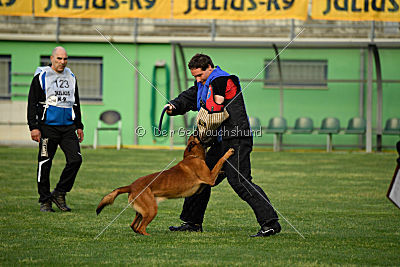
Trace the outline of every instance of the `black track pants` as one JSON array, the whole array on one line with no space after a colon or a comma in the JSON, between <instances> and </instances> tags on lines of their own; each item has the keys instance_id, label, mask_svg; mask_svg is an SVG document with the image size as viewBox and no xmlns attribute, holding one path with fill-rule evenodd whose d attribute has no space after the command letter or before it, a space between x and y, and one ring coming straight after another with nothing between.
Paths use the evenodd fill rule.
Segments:
<instances>
[{"instance_id":1,"label":"black track pants","mask_svg":"<svg viewBox=\"0 0 400 267\"><path fill-rule=\"evenodd\" d=\"M229 148L234 148L235 152L224 165L223 169L224 173L217 178L216 185L220 183L226 176L229 183L239 197L248 203L253 210L258 222L262 226L278 220L277 215L264 191L257 185L252 182L251 171L250 154L252 150L252 138L241 138L237 139L227 140L211 147L206 155L206 164L211 169ZM182 212L180 217L182 221L200 224L203 222L205 212L211 193L211 186L205 186L202 192L185 199Z\"/></svg>"},{"instance_id":2,"label":"black track pants","mask_svg":"<svg viewBox=\"0 0 400 267\"><path fill-rule=\"evenodd\" d=\"M40 197L38 202L44 202L48 201L51 195L50 190L50 173L52 162L58 146L58 144L66 156L66 165L60 177L60 179L55 189L60 192L69 192L72 188L77 174L82 162L82 157L80 151L80 146L75 130L76 130L75 125L67 126L49 126L45 125L41 127L41 140L39 146L38 163L37 176L38 192Z\"/></svg>"}]
</instances>

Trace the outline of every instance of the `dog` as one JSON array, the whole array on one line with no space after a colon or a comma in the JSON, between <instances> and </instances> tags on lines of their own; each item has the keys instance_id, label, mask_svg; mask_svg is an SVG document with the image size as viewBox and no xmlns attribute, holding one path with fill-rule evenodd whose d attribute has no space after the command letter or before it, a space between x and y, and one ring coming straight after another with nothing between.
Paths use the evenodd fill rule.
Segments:
<instances>
[{"instance_id":1,"label":"dog","mask_svg":"<svg viewBox=\"0 0 400 267\"><path fill-rule=\"evenodd\" d=\"M103 197L96 210L98 216L105 206L112 204L117 196L124 193L129 193L128 200L136 211L136 215L130 227L136 233L143 235L149 235L146 231L146 227L156 216L159 202L166 199L188 197L193 195L200 190L203 184L213 186L218 175L226 160L235 152L231 147L217 163L211 171L205 163L205 149L197 137L191 136L188 141L184 154L183 160L169 169L162 172L158 172L139 178L130 185L118 188L114 190L109 194Z\"/></svg>"}]
</instances>

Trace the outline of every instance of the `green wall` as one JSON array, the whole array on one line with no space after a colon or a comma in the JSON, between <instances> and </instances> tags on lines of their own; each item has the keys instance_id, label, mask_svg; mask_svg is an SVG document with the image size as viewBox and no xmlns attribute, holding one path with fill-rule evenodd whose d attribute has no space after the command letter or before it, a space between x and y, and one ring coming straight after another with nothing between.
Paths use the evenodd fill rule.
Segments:
<instances>
[{"instance_id":1,"label":"green wall","mask_svg":"<svg viewBox=\"0 0 400 267\"><path fill-rule=\"evenodd\" d=\"M314 127L320 127L323 117L336 117L340 120L342 128L346 128L349 118L359 116L359 83L328 83L328 89L284 89L284 116L287 120L288 126L293 128L296 118L305 116L313 118ZM220 65L223 69L244 79L253 79L264 67L264 60L275 58L275 51L271 48L266 49L258 48L245 49L233 48L209 48L205 49L187 48L184 53L188 60L194 54L199 52L209 54L216 65ZM350 79L355 80L360 79L360 49L341 49L323 48L319 49L313 48L307 49L289 48L280 55L281 60L298 59L306 60L311 59L328 61L328 79ZM249 116L255 116L259 118L263 126L267 126L269 119L279 115L280 94L278 89L269 89L263 88L263 84L259 82L248 83L242 82L246 104ZM383 127L387 118L394 117L400 117L400 106L398 102L400 98L400 83L383 83ZM379 49L384 80L399 80L398 63L400 59L400 49ZM284 135L284 144L319 144L323 146L327 140L325 135L311 134L313 135ZM333 144L358 144L358 136L341 134L333 136ZM273 135L264 133L262 138L255 138L255 144L273 143ZM384 135L382 144L392 146L400 137ZM373 127L375 127L376 113L376 88L374 84L373 95ZM367 69L367 53L365 49L365 78ZM263 71L257 78L263 78ZM375 144L375 136L372 140Z\"/></svg>"},{"instance_id":2,"label":"green wall","mask_svg":"<svg viewBox=\"0 0 400 267\"><path fill-rule=\"evenodd\" d=\"M11 68L13 73L18 72L31 73L33 74L36 68L40 63L40 57L50 55L53 48L58 45L65 46L69 56L103 57L103 102L97 102L83 101L82 108L83 122L85 126L85 139L82 145L93 145L94 130L97 125L99 115L102 111L112 109L119 111L122 117L123 131L123 144L133 144L134 122L134 79L135 71L131 64L124 59L112 46L102 43L65 43L37 42L3 42L0 42L0 54L7 55L11 55ZM163 59L169 62L170 50L168 45L141 45L139 51L139 64L140 72L151 81L151 75L153 66L156 60ZM150 128L149 112L150 110L150 86L144 78L140 76L139 83L140 87L139 98L139 122L146 128ZM114 44L117 49L132 63L136 60L136 46L131 44ZM108 145L115 144L116 140L116 132L100 132L100 145ZM33 76L12 76L12 82L26 83L30 84ZM12 86L12 93L28 94L29 90L29 86ZM139 139L139 144L151 144L151 138L147 136ZM27 96L13 96L12 101L26 101ZM79 75L78 78L77 76L79 86Z\"/></svg>"},{"instance_id":3,"label":"green wall","mask_svg":"<svg viewBox=\"0 0 400 267\"><path fill-rule=\"evenodd\" d=\"M135 69L113 47L106 43L68 43L0 41L0 55L12 55L12 72L33 73L40 61L40 56L50 55L52 49L58 45L64 46L70 56L103 57L103 102L86 102L82 103L83 120L85 127L85 138L84 145L91 145L93 141L93 132L101 112L110 109L118 110L122 114L123 132L123 144L129 145L134 143L134 85ZM339 118L342 127L346 127L348 119L359 115L359 83L328 83L328 89L287 89L284 93L284 116L287 120L289 127L293 127L296 117L307 116L313 118L315 127L319 127L323 118L331 116ZM151 106L151 93L153 89L149 82L153 83L153 71L156 61L164 60L171 69L171 46L167 44L129 44L113 44L133 63L138 59L140 74L139 81L139 124L148 132L145 136L138 138L139 145L169 145L169 139L164 137L153 138L150 118ZM186 63L192 55L199 52L209 54L215 63L223 69L244 79L253 79L257 73L261 72L257 79L263 78L264 60L274 58L275 54L273 48L185 48ZM328 61L328 79L360 79L360 49L343 49L289 48L280 55L281 59L312 59ZM267 125L270 118L279 115L279 89L265 89L261 82L241 82L249 116L259 117L263 126ZM390 117L400 117L400 83L383 83L383 123ZM399 79L398 64L400 60L400 49L379 49L382 66L383 79ZM312 134L314 135L284 135L284 144L318 144L324 147L326 139L325 135ZM167 82L165 69L157 69L155 86L162 94L166 95ZM358 136L340 134L333 137L333 144L358 144ZM103 131L100 135L100 145L110 145L116 143L116 133ZM157 92L156 97L156 123L166 100ZM255 144L272 143L273 135L263 133L262 137L255 138ZM12 82L30 83L32 76L12 76ZM28 94L29 86L12 86L12 93ZM400 136L385 136L383 138L383 145L394 145ZM183 125L183 117L174 117L175 131ZM182 80L184 67L178 55L179 74ZM175 143L182 145L185 139L175 134ZM26 96L14 96L11 101L26 101ZM373 116L373 124L376 119L376 108L374 104ZM189 118L195 116L195 112L190 112ZM374 103L376 98L376 90L374 86ZM174 96L179 93L176 85Z\"/></svg>"}]
</instances>

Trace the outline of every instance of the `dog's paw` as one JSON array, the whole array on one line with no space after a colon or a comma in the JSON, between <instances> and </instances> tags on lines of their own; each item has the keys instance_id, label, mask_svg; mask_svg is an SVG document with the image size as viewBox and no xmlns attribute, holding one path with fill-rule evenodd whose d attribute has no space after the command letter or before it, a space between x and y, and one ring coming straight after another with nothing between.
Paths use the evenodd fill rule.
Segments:
<instances>
[{"instance_id":1,"label":"dog's paw","mask_svg":"<svg viewBox=\"0 0 400 267\"><path fill-rule=\"evenodd\" d=\"M232 148L231 148L226 152L226 156L229 157L234 154L235 150Z\"/></svg>"}]
</instances>

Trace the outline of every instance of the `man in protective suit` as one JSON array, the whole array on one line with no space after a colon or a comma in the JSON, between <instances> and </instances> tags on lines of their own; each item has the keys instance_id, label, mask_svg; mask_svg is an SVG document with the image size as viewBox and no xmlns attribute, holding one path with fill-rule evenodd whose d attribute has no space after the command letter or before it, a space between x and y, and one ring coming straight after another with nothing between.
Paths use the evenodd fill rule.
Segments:
<instances>
[{"instance_id":1,"label":"man in protective suit","mask_svg":"<svg viewBox=\"0 0 400 267\"><path fill-rule=\"evenodd\" d=\"M222 174L217 178L216 185L227 177L229 183L239 197L248 203L254 212L261 229L253 237L271 236L281 231L281 227L278 221L278 217L268 198L262 189L252 182L250 156L253 144L252 135L238 78L224 71L219 67L214 65L210 57L203 54L196 54L190 61L188 66L195 80L195 85L183 92L176 98L170 101L167 112L171 116L184 114L189 111L199 111L203 108L210 113L221 112L226 109L229 114L228 118L222 122L212 144L203 144L207 146L211 145L206 155L206 163L210 170L229 148L235 148L235 153L224 165ZM184 222L179 226L170 226L170 231L193 231L202 232L202 226L204 215L211 193L211 187L206 185L201 192L185 199L180 219Z\"/></svg>"}]
</instances>

